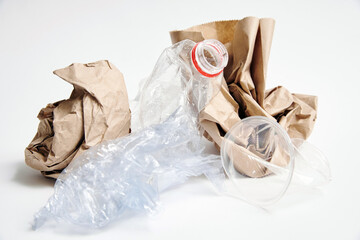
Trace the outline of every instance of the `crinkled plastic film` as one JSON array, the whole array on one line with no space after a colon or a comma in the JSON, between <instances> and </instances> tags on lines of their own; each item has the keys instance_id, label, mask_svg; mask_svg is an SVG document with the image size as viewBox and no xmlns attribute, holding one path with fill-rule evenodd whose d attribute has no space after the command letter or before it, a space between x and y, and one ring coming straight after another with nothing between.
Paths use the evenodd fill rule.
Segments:
<instances>
[{"instance_id":1,"label":"crinkled plastic film","mask_svg":"<svg viewBox=\"0 0 360 240\"><path fill-rule=\"evenodd\" d=\"M189 61L189 52L196 43L186 40L165 50L159 59L151 76L141 89L140 100L139 114L146 128L140 129L128 136L105 142L91 148L71 163L60 175L55 185L55 191L46 204L36 215L33 228L37 229L47 222L53 220L93 228L99 228L120 217L125 211L146 212L155 212L159 197L159 192L181 183L191 176L206 175L214 184L220 188L224 179L224 175L219 155L210 154L205 152L206 141L199 130L198 123L198 115L200 110L210 99L222 77L221 75L213 78L202 78L194 72Z\"/></svg>"},{"instance_id":2,"label":"crinkled plastic film","mask_svg":"<svg viewBox=\"0 0 360 240\"><path fill-rule=\"evenodd\" d=\"M158 202L160 192L168 188L184 182L189 176L198 176L204 174L211 180L219 185L224 176L221 170L221 161L218 155L203 154L204 146L196 128L194 128L191 121L181 108L161 124L154 125L129 136L106 142L90 149L74 161L60 176L55 185L55 192L46 205L36 216L34 227L35 229L51 219L93 228L103 227L111 221L117 219L126 210L145 212L151 212L155 210Z\"/></svg>"}]
</instances>

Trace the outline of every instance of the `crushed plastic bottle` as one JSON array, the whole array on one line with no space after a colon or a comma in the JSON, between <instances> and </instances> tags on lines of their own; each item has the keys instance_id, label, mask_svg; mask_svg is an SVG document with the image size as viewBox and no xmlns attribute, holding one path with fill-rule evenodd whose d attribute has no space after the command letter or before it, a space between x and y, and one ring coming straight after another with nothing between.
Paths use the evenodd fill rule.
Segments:
<instances>
[{"instance_id":1,"label":"crushed plastic bottle","mask_svg":"<svg viewBox=\"0 0 360 240\"><path fill-rule=\"evenodd\" d=\"M149 126L153 124L160 123L166 119L180 106L186 106L189 113L197 121L198 114L220 89L222 77L222 69L226 66L228 59L227 51L224 45L216 40L205 40L197 44L190 40L184 40L165 50L160 57L153 72L140 91L140 96L138 113L141 127Z\"/></svg>"},{"instance_id":2,"label":"crushed plastic bottle","mask_svg":"<svg viewBox=\"0 0 360 240\"><path fill-rule=\"evenodd\" d=\"M140 100L140 117L142 124L145 128L139 130L129 136L105 142L91 148L77 158L61 173L54 187L54 193L43 208L36 214L33 228L37 229L47 222L53 220L83 226L89 228L97 228L102 227L119 218L125 211L146 212L153 212L156 208L160 192L183 182L190 176L206 175L217 187L223 182L224 176L219 155L212 155L205 151L205 140L198 128L198 114L219 88L222 77L222 71L227 63L227 53L225 47L219 42L215 40L207 40L197 44L189 40L185 40L166 49L160 57L151 75L142 89Z\"/></svg>"}]
</instances>

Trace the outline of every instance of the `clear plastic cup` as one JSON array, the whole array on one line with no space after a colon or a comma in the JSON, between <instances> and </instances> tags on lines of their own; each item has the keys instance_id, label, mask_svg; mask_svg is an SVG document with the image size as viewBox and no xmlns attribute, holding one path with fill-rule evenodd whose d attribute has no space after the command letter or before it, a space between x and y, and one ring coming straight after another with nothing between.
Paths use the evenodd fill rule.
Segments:
<instances>
[{"instance_id":1,"label":"clear plastic cup","mask_svg":"<svg viewBox=\"0 0 360 240\"><path fill-rule=\"evenodd\" d=\"M315 186L327 183L330 179L330 172L328 163L326 157L318 150L310 144L301 139L291 139L283 128L276 122L272 119L260 116L254 116L243 119L229 130L225 136L221 148L221 156L224 170L229 178L231 184L227 186L228 193L236 197L255 205L264 206L272 204L278 201L285 194L294 176L302 184Z\"/></svg>"}]
</instances>

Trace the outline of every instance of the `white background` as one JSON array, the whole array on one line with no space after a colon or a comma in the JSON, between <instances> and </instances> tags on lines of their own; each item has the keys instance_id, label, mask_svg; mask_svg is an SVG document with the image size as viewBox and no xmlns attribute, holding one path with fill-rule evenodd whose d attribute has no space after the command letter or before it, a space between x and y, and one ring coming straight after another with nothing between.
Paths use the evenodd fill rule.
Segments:
<instances>
[{"instance_id":1,"label":"white background","mask_svg":"<svg viewBox=\"0 0 360 240\"><path fill-rule=\"evenodd\" d=\"M70 0L54 1L44 0L22 1L0 0L0 107L1 111L0 168L0 239L187 239L360 239L360 168L359 149L360 31L360 0L326 1L227 1L187 1L78 1ZM247 16L270 17L276 19L276 24L268 70L267 88L282 85L294 92L311 94L319 96L318 120L309 141L321 149L328 156L332 169L333 181L321 191L313 191L293 196L289 194L270 211L266 212L234 199L216 195L206 179L196 179L162 195L163 210L157 216L130 216L99 231L84 233L55 228L47 228L34 232L30 228L33 215L46 201L53 191L53 183L25 165L23 151L36 133L38 122L36 115L45 104L69 97L72 89L70 85L52 74L53 70L64 67L74 62L85 63L107 58L123 72L130 98L135 96L138 82L149 74L162 50L171 44L168 32L215 20L240 19Z\"/></svg>"}]
</instances>

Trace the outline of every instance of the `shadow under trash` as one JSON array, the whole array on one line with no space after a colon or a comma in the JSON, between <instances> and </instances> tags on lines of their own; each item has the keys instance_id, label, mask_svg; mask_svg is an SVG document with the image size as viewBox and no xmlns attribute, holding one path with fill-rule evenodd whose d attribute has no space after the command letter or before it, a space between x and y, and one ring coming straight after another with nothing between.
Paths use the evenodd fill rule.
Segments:
<instances>
[{"instance_id":1,"label":"shadow under trash","mask_svg":"<svg viewBox=\"0 0 360 240\"><path fill-rule=\"evenodd\" d=\"M42 175L39 171L32 169L29 167L23 162L17 162L14 167L16 171L12 179L15 182L25 186L36 187L46 187L48 186L53 187L55 183L55 179L47 178Z\"/></svg>"},{"instance_id":2,"label":"shadow under trash","mask_svg":"<svg viewBox=\"0 0 360 240\"><path fill-rule=\"evenodd\" d=\"M122 215L112 221L108 224L103 227L97 228L93 228L86 226L75 225L70 223L64 222L57 222L52 219L47 220L43 226L36 230L36 232L50 233L54 233L58 235L65 236L95 236L100 234L104 234L104 232L114 231L114 229L123 229L122 231L138 233L141 232L144 234L151 233L149 226L150 216L145 213L141 213L125 211ZM34 230L30 227L27 231L32 233Z\"/></svg>"}]
</instances>

